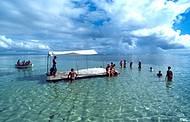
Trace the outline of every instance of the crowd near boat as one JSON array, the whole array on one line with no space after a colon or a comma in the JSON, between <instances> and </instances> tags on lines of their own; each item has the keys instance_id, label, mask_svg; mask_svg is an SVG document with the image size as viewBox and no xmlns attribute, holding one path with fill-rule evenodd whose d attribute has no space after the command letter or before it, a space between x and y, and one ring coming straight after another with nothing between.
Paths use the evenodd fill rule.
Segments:
<instances>
[{"instance_id":1,"label":"crowd near boat","mask_svg":"<svg viewBox=\"0 0 190 122\"><path fill-rule=\"evenodd\" d=\"M112 61L109 65L108 63L105 69L106 69L106 76L110 77L114 76L116 76L120 73L117 72L115 68L116 66ZM52 61L52 65L53 64L51 68L50 69L50 76L56 76L57 69L56 66L57 62L56 64L56 57L55 55ZM166 80L168 81L172 81L173 77L173 71L172 73L171 68L169 65L166 75ZM68 79L73 80L79 75L74 71L74 68L71 68L71 70L68 74ZM120 67L122 68L126 68L127 66L127 61L124 59L122 59L119 63ZM162 72L159 70L157 74L156 74L158 78L161 78L162 76ZM140 60L138 63L138 67L139 71L141 70L142 66L142 64ZM133 66L133 62L130 62L129 64L131 69ZM150 66L150 72L154 71L153 70L152 66L151 68Z\"/></svg>"},{"instance_id":2,"label":"crowd near boat","mask_svg":"<svg viewBox=\"0 0 190 122\"><path fill-rule=\"evenodd\" d=\"M112 61L111 64L107 64L106 71L106 75L110 77L113 76L117 76L118 74L118 73L115 68L115 65Z\"/></svg>"},{"instance_id":3,"label":"crowd near boat","mask_svg":"<svg viewBox=\"0 0 190 122\"><path fill-rule=\"evenodd\" d=\"M48 69L48 61L47 64L47 81L52 81L63 80L67 79L72 80L82 78L103 77L102 76L112 77L120 75L119 74L119 73L116 69L116 64L115 64L112 62L109 64L104 68L103 67L99 68L90 68L77 70L77 72L75 72L74 68L70 68L72 69L68 72L57 72L57 66L56 68L57 62L57 60L56 62L57 56L55 55L91 55L96 54L98 53L94 50L80 50L78 51L62 51L60 52L52 51L48 53L48 57L50 57L53 56L52 63L51 63L52 65L50 69ZM20 62L20 58L15 65L17 69L18 68L28 68L33 66L32 62L30 60L26 61L25 60L21 61ZM168 66L168 69L166 73L166 78L165 76L166 81L172 81L173 77L173 73L170 66ZM121 59L119 63L120 68L126 68L127 66L127 62L125 59ZM160 78L163 76L161 71L160 69L156 75L159 79ZM141 71L142 65L141 61L139 61L138 64L138 70ZM133 64L132 60L129 64L129 65L132 70L133 66ZM154 71L153 70L153 67L150 67L150 72ZM48 60L47 61L50 59L48 58Z\"/></svg>"}]
</instances>

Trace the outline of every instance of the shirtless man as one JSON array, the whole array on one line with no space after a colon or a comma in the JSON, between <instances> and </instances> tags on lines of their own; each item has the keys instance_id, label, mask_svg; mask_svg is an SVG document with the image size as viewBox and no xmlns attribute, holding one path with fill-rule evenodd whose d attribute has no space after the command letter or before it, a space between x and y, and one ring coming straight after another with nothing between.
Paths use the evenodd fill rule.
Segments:
<instances>
[{"instance_id":1,"label":"shirtless man","mask_svg":"<svg viewBox=\"0 0 190 122\"><path fill-rule=\"evenodd\" d=\"M68 75L68 79L70 79L72 83L72 79L73 80L77 77L77 73L75 72L73 68L72 68Z\"/></svg>"}]
</instances>

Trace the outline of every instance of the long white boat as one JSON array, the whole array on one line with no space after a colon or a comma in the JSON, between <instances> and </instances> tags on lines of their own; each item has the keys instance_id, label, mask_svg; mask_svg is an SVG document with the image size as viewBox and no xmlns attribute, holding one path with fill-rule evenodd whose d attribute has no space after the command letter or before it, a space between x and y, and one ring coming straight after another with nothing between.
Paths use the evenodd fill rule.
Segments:
<instances>
[{"instance_id":1,"label":"long white boat","mask_svg":"<svg viewBox=\"0 0 190 122\"><path fill-rule=\"evenodd\" d=\"M49 51L47 59L47 76L46 80L49 81L55 81L64 80L68 80L68 75L69 71L64 72L62 71L57 71L56 75L54 76L50 76L49 69L49 62L51 66L51 58L52 56L63 55L81 56L82 55L95 55L98 53L94 50L78 50L76 51ZM101 68L93 67L95 68L79 69L77 67L77 71L76 71L78 75L77 76L75 79L89 78L98 77L103 77L107 76L106 74L106 70L105 68Z\"/></svg>"}]
</instances>

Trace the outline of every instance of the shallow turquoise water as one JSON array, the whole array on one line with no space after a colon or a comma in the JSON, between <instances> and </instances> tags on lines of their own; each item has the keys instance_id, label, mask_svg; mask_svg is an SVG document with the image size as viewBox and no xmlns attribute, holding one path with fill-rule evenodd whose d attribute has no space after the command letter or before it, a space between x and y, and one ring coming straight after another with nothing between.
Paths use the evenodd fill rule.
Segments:
<instances>
[{"instance_id":1,"label":"shallow turquoise water","mask_svg":"<svg viewBox=\"0 0 190 122\"><path fill-rule=\"evenodd\" d=\"M151 121L155 122L160 121L172 121L176 122L181 121L190 121L190 79L189 75L190 71L190 57L186 55L149 55L141 56L135 55L126 56L127 60L137 62L140 58L143 63L142 70L138 71L136 63L134 65L132 70L128 67L125 69L116 68L120 71L120 75L117 77L94 78L90 79L78 80L72 83L65 82L51 83L47 83L44 76L46 69L46 56L42 56L34 55L26 56L0 56L1 63L0 70L0 121L5 122L38 121L78 121L82 122L87 121L131 121L146 122ZM84 68L94 66L104 66L112 60L118 67L119 59L124 56L96 56L91 56L93 57L78 57L80 58L72 57L58 57L58 70L67 70L73 67ZM34 68L30 70L18 70L14 68L14 64L19 57L24 58L31 59L34 64ZM159 79L155 75L158 70L161 70L165 76L168 64L172 66L174 74L174 81L170 84L166 84L163 77ZM154 68L154 72L149 72L150 65ZM73 61L76 58L78 62ZM90 61L86 62L86 58Z\"/></svg>"}]
</instances>

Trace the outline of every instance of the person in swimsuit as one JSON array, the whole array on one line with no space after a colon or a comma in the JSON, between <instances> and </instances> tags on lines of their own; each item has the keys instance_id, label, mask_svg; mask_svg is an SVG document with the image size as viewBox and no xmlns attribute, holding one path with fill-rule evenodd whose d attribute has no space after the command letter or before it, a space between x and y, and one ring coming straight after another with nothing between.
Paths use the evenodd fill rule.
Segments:
<instances>
[{"instance_id":1,"label":"person in swimsuit","mask_svg":"<svg viewBox=\"0 0 190 122\"><path fill-rule=\"evenodd\" d=\"M53 76L55 77L57 71L56 64L56 59L57 57L55 55L52 61L53 65L50 69L50 76L54 75Z\"/></svg>"},{"instance_id":2,"label":"person in swimsuit","mask_svg":"<svg viewBox=\"0 0 190 122\"><path fill-rule=\"evenodd\" d=\"M53 62L52 70L53 72L54 77L57 71L56 65L57 63L56 62L56 58L58 57L54 56L52 63Z\"/></svg>"},{"instance_id":3,"label":"person in swimsuit","mask_svg":"<svg viewBox=\"0 0 190 122\"><path fill-rule=\"evenodd\" d=\"M55 69L56 69L56 58L58 57L54 56L53 61L52 60L53 64L52 68Z\"/></svg>"},{"instance_id":4,"label":"person in swimsuit","mask_svg":"<svg viewBox=\"0 0 190 122\"><path fill-rule=\"evenodd\" d=\"M112 64L114 65L110 67L110 76L117 76L118 74L115 69L115 64Z\"/></svg>"},{"instance_id":5,"label":"person in swimsuit","mask_svg":"<svg viewBox=\"0 0 190 122\"><path fill-rule=\"evenodd\" d=\"M126 60L122 59L120 62L120 67L122 68L126 68Z\"/></svg>"},{"instance_id":6,"label":"person in swimsuit","mask_svg":"<svg viewBox=\"0 0 190 122\"><path fill-rule=\"evenodd\" d=\"M107 64L106 71L106 75L109 76L110 76L110 64Z\"/></svg>"},{"instance_id":7,"label":"person in swimsuit","mask_svg":"<svg viewBox=\"0 0 190 122\"><path fill-rule=\"evenodd\" d=\"M124 68L126 68L126 63L127 63L125 59L124 61Z\"/></svg>"},{"instance_id":8,"label":"person in swimsuit","mask_svg":"<svg viewBox=\"0 0 190 122\"><path fill-rule=\"evenodd\" d=\"M122 69L123 65L123 60L121 60L120 62L120 66Z\"/></svg>"},{"instance_id":9,"label":"person in swimsuit","mask_svg":"<svg viewBox=\"0 0 190 122\"><path fill-rule=\"evenodd\" d=\"M150 66L150 72L154 71L153 70L152 66L151 68Z\"/></svg>"},{"instance_id":10,"label":"person in swimsuit","mask_svg":"<svg viewBox=\"0 0 190 122\"><path fill-rule=\"evenodd\" d=\"M132 66L133 62L130 62L130 68L132 68Z\"/></svg>"},{"instance_id":11,"label":"person in swimsuit","mask_svg":"<svg viewBox=\"0 0 190 122\"><path fill-rule=\"evenodd\" d=\"M77 77L77 73L75 72L73 68L72 68L68 75L68 79L71 80L72 83L72 79L73 80Z\"/></svg>"},{"instance_id":12,"label":"person in swimsuit","mask_svg":"<svg viewBox=\"0 0 190 122\"><path fill-rule=\"evenodd\" d=\"M173 72L171 71L171 67L169 65L166 75L167 81L172 81L173 77Z\"/></svg>"},{"instance_id":13,"label":"person in swimsuit","mask_svg":"<svg viewBox=\"0 0 190 122\"><path fill-rule=\"evenodd\" d=\"M113 67L114 65L113 61L112 63L111 61L110 67Z\"/></svg>"},{"instance_id":14,"label":"person in swimsuit","mask_svg":"<svg viewBox=\"0 0 190 122\"><path fill-rule=\"evenodd\" d=\"M139 61L138 65L138 69L141 69L141 61Z\"/></svg>"}]
</instances>

